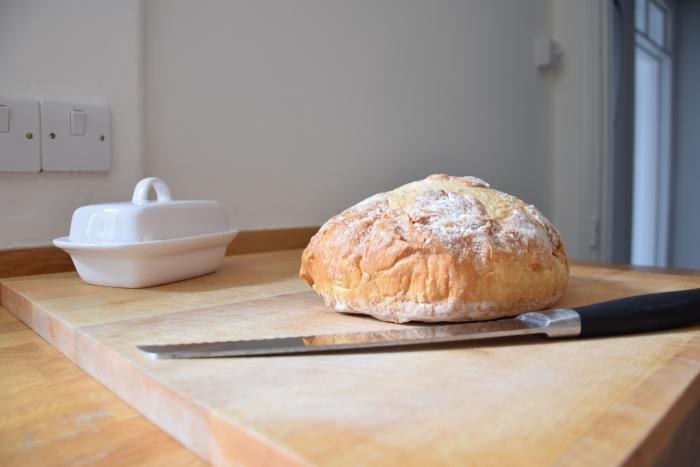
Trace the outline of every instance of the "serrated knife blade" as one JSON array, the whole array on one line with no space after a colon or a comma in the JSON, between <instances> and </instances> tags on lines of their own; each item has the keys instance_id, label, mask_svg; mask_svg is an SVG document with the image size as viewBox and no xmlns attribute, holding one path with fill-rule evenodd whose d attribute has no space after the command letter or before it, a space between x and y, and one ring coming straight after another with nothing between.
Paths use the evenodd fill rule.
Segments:
<instances>
[{"instance_id":1,"label":"serrated knife blade","mask_svg":"<svg viewBox=\"0 0 700 467\"><path fill-rule=\"evenodd\" d=\"M552 336L577 335L580 328L577 312L567 309L560 309L548 312L533 312L520 315L515 318L489 321L453 324L412 326L401 329L275 338L265 339L167 345L142 345L139 349L157 358L189 358L238 357L262 355L274 355L334 351L427 344L543 333Z\"/></svg>"}]
</instances>

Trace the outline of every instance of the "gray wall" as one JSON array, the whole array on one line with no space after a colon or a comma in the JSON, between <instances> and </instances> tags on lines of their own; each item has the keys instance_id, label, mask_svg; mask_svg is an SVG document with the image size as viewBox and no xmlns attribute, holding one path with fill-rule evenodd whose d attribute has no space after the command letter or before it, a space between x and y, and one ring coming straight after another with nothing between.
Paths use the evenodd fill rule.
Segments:
<instances>
[{"instance_id":1,"label":"gray wall","mask_svg":"<svg viewBox=\"0 0 700 467\"><path fill-rule=\"evenodd\" d=\"M218 199L226 204L232 224L243 229L321 224L330 216L372 194L437 172L477 176L536 205L551 215L549 85L532 61L532 39L549 31L549 1L358 0L158 1L145 3L145 144L147 174L164 177L177 197Z\"/></svg>"},{"instance_id":2,"label":"gray wall","mask_svg":"<svg viewBox=\"0 0 700 467\"><path fill-rule=\"evenodd\" d=\"M587 141L598 117L589 94L596 72L599 2L575 0L256 0L148 1L0 0L0 94L83 103L110 103L112 110L113 170L107 174L42 173L38 174L0 174L0 215L6 221L0 232L0 248L49 244L52 238L67 234L73 209L84 204L130 199L134 184L144 175L160 175L168 181L176 198L216 198L226 204L233 225L239 228L286 227L315 224L368 195L437 172L480 176L500 188L537 205L561 229L571 258L593 261L598 253L591 248L592 220L598 213L599 159ZM550 35L562 45L563 61L553 70L538 70L533 63L533 38Z\"/></svg>"},{"instance_id":3,"label":"gray wall","mask_svg":"<svg viewBox=\"0 0 700 467\"><path fill-rule=\"evenodd\" d=\"M73 210L82 205L130 199L135 184L143 174L141 90L142 1L137 0L120 1L98 0L87 2L80 0L64 0L47 2L42 0L0 0L0 95L88 104L110 104L112 115L112 170L108 173L0 173L0 248L46 245L54 238L67 235Z\"/></svg>"},{"instance_id":4,"label":"gray wall","mask_svg":"<svg viewBox=\"0 0 700 467\"><path fill-rule=\"evenodd\" d=\"M676 67L676 90L675 150L674 159L675 170L673 191L671 266L682 268L700 268L700 189L700 2L693 0L682 0L677 2L676 24L677 38L675 53Z\"/></svg>"}]
</instances>

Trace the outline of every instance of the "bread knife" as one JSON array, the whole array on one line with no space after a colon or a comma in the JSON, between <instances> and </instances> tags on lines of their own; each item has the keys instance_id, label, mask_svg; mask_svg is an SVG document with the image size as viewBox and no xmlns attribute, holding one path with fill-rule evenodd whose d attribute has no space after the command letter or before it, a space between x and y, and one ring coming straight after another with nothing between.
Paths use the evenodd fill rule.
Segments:
<instances>
[{"instance_id":1,"label":"bread knife","mask_svg":"<svg viewBox=\"0 0 700 467\"><path fill-rule=\"evenodd\" d=\"M137 348L155 358L200 358L266 356L292 354L343 351L377 348L398 347L537 334L542 334L551 338L608 336L666 330L700 323L700 288L635 296L578 307L528 312L509 319L436 325L426 324L408 326L404 328L373 331L249 340L165 345L142 345Z\"/></svg>"}]
</instances>

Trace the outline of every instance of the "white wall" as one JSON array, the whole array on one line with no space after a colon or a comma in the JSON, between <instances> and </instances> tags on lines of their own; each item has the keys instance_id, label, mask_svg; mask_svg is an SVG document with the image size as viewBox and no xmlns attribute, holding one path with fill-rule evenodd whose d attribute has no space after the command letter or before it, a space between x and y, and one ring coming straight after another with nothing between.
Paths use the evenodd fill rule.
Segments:
<instances>
[{"instance_id":1,"label":"white wall","mask_svg":"<svg viewBox=\"0 0 700 467\"><path fill-rule=\"evenodd\" d=\"M480 176L497 187L537 204L546 214L551 214L550 108L548 84L532 63L532 38L550 30L548 1L300 0L177 1L155 0L146 2L145 19L146 173L166 178L176 197L217 199L225 202L234 225L243 228L313 225L366 196L436 172Z\"/></svg>"},{"instance_id":2,"label":"white wall","mask_svg":"<svg viewBox=\"0 0 700 467\"><path fill-rule=\"evenodd\" d=\"M600 20L606 0L551 0L552 35L563 50L561 64L547 74L551 84L551 117L550 136L552 206L551 219L562 233L570 257L580 260L598 260L599 238L596 219L600 219L602 162L604 148L603 120L606 110L604 106L604 67L603 45L606 32L604 23Z\"/></svg>"},{"instance_id":3,"label":"white wall","mask_svg":"<svg viewBox=\"0 0 700 467\"><path fill-rule=\"evenodd\" d=\"M97 202L129 199L134 184L143 175L142 130L142 68L141 64L143 7L140 0L100 1L61 0L57 1L23 0L0 0L0 94L9 97L26 97L88 103L108 103L112 105L113 145L113 170L108 174L16 174L0 173L0 248L48 244L52 238L67 234L72 213L76 207Z\"/></svg>"},{"instance_id":4,"label":"white wall","mask_svg":"<svg viewBox=\"0 0 700 467\"><path fill-rule=\"evenodd\" d=\"M481 176L495 185L539 206L561 229L573 258L590 258L588 213L596 205L597 189L589 187L595 168L580 148L587 131L581 126L580 106L587 98L581 76L585 51L582 45L581 5L575 0L473 0L469 1L377 0L250 0L194 2L158 0L121 2L62 0L56 2L0 0L0 94L113 105L113 171L105 175L71 174L0 174L0 247L43 244L67 232L72 211L78 205L129 198L134 183L144 174L165 177L177 197L218 199L226 203L232 223L239 228L266 228L320 224L334 213L371 194L435 172ZM566 52L560 69L542 74L532 64L532 38L552 32Z\"/></svg>"}]
</instances>

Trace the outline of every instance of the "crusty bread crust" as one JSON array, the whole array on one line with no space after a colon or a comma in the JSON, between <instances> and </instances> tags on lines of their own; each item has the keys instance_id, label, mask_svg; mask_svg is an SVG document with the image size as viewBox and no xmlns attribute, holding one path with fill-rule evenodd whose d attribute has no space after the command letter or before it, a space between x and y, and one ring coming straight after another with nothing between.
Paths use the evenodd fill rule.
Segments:
<instances>
[{"instance_id":1,"label":"crusty bread crust","mask_svg":"<svg viewBox=\"0 0 700 467\"><path fill-rule=\"evenodd\" d=\"M568 262L563 243L555 227L535 208L508 194L495 190L478 178L432 175L424 180L407 184L389 192L375 195L335 216L323 225L303 252L300 275L327 303L338 311L368 314L382 320L395 322L420 321L461 321L494 319L551 306L560 298L568 280Z\"/></svg>"}]
</instances>

